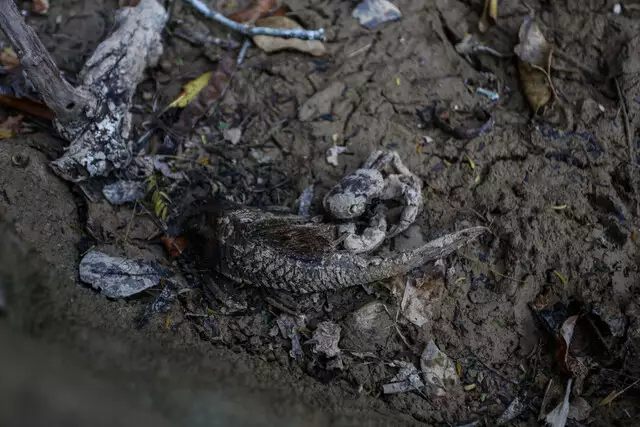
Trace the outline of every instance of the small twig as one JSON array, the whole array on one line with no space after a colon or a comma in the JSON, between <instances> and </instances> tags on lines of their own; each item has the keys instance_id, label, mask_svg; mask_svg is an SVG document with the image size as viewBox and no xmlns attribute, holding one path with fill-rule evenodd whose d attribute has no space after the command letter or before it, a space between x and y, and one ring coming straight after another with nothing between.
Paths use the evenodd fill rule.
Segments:
<instances>
[{"instance_id":1,"label":"small twig","mask_svg":"<svg viewBox=\"0 0 640 427\"><path fill-rule=\"evenodd\" d=\"M249 36L263 35L287 38L296 38L310 40L325 40L324 29L312 30L306 30L294 29L290 30L262 27L256 27L249 25L238 23L217 12L211 10L203 3L199 0L184 0L206 17L243 34Z\"/></svg>"},{"instance_id":2,"label":"small twig","mask_svg":"<svg viewBox=\"0 0 640 427\"><path fill-rule=\"evenodd\" d=\"M243 62L246 55L246 53L251 44L251 40L248 38L246 38L239 53L236 64L236 67L239 67L242 63Z\"/></svg>"},{"instance_id":3,"label":"small twig","mask_svg":"<svg viewBox=\"0 0 640 427\"><path fill-rule=\"evenodd\" d=\"M622 112L624 126L626 139L628 144L630 165L637 165L634 143L633 144L632 132L629 121L626 103L618 80L616 77L614 80ZM636 176L631 169L629 173L632 186L637 196L639 194ZM638 202L636 202L636 212L638 212Z\"/></svg>"},{"instance_id":4,"label":"small twig","mask_svg":"<svg viewBox=\"0 0 640 427\"><path fill-rule=\"evenodd\" d=\"M488 365L477 356L476 355L472 353L470 356L476 360L487 369L505 381L515 385L519 385L521 384L517 381L510 378L496 369Z\"/></svg>"},{"instance_id":5,"label":"small twig","mask_svg":"<svg viewBox=\"0 0 640 427\"><path fill-rule=\"evenodd\" d=\"M28 26L16 6L14 0L0 0L0 28L8 38L20 59L20 63L47 105L52 109L61 124L67 125L83 118L86 113L93 114L97 101L94 95L86 90L72 87L67 81L63 79L59 70L52 58L32 28Z\"/></svg>"},{"instance_id":6,"label":"small twig","mask_svg":"<svg viewBox=\"0 0 640 427\"><path fill-rule=\"evenodd\" d=\"M412 347L405 336L402 334L398 326L398 320L399 308L395 318L394 320L394 317L390 312L385 304L383 304L383 307L391 319L393 319L394 323L394 328L396 332L405 344L409 349L412 349Z\"/></svg>"},{"instance_id":7,"label":"small twig","mask_svg":"<svg viewBox=\"0 0 640 427\"><path fill-rule=\"evenodd\" d=\"M193 45L200 47L204 46L213 45L219 46L225 49L234 49L240 47L239 43L229 37L226 40L208 35L204 35L192 34L185 31L181 29L176 29L172 34L177 37L184 40Z\"/></svg>"},{"instance_id":8,"label":"small twig","mask_svg":"<svg viewBox=\"0 0 640 427\"><path fill-rule=\"evenodd\" d=\"M300 313L285 306L285 305L270 297L265 297L265 301L272 306L278 309L283 312L288 314L292 316L298 316L301 314Z\"/></svg>"}]
</instances>

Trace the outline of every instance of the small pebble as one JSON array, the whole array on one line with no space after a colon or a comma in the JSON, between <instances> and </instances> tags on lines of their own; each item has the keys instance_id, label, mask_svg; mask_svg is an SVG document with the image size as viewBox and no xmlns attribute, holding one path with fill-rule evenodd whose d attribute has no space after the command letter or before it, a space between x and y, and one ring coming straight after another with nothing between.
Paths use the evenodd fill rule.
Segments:
<instances>
[{"instance_id":1,"label":"small pebble","mask_svg":"<svg viewBox=\"0 0 640 427\"><path fill-rule=\"evenodd\" d=\"M151 101L153 98L153 93L149 92L143 92L142 97L144 101Z\"/></svg>"},{"instance_id":2,"label":"small pebble","mask_svg":"<svg viewBox=\"0 0 640 427\"><path fill-rule=\"evenodd\" d=\"M616 3L613 7L613 13L617 15L621 14L622 10L622 7L620 3Z\"/></svg>"}]
</instances>

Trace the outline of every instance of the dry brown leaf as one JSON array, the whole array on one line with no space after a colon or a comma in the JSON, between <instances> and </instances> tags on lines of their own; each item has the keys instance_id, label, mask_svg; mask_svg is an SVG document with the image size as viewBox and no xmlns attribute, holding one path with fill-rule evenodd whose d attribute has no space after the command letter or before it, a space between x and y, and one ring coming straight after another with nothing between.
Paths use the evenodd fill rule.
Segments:
<instances>
[{"instance_id":1,"label":"dry brown leaf","mask_svg":"<svg viewBox=\"0 0 640 427\"><path fill-rule=\"evenodd\" d=\"M50 7L49 0L34 0L32 7L32 11L37 14L44 14L48 13Z\"/></svg>"},{"instance_id":2,"label":"dry brown leaf","mask_svg":"<svg viewBox=\"0 0 640 427\"><path fill-rule=\"evenodd\" d=\"M0 95L0 105L40 118L47 120L51 120L55 117L53 111L43 103L26 98L18 98L7 95Z\"/></svg>"},{"instance_id":3,"label":"dry brown leaf","mask_svg":"<svg viewBox=\"0 0 640 427\"><path fill-rule=\"evenodd\" d=\"M281 5L282 1L280 0L257 0L248 8L227 16L228 18L236 22L243 23L253 23L268 16L282 16L286 13L286 9Z\"/></svg>"},{"instance_id":4,"label":"dry brown leaf","mask_svg":"<svg viewBox=\"0 0 640 427\"><path fill-rule=\"evenodd\" d=\"M11 47L7 47L0 52L0 65L4 67L7 70L17 67L20 63L19 59L17 55Z\"/></svg>"},{"instance_id":5,"label":"dry brown leaf","mask_svg":"<svg viewBox=\"0 0 640 427\"><path fill-rule=\"evenodd\" d=\"M23 117L21 114L16 116L11 116L7 118L4 122L0 123L0 139L6 139L10 138L18 133L21 127Z\"/></svg>"},{"instance_id":6,"label":"dry brown leaf","mask_svg":"<svg viewBox=\"0 0 640 427\"><path fill-rule=\"evenodd\" d=\"M515 46L514 53L519 57L518 66L523 90L528 102L536 115L542 108L555 99L556 95L550 76L550 68L553 49L550 43L548 43L532 16L528 16L520 27L519 34L519 44Z\"/></svg>"},{"instance_id":7,"label":"dry brown leaf","mask_svg":"<svg viewBox=\"0 0 640 427\"><path fill-rule=\"evenodd\" d=\"M253 41L259 48L268 53L291 49L302 52L309 53L314 56L321 56L326 54L326 48L322 42L318 40L306 40L291 38L290 39L278 37L267 36L261 35L253 36ZM282 16L273 16L261 19L256 22L256 26L283 29L302 29L304 28L288 17Z\"/></svg>"}]
</instances>

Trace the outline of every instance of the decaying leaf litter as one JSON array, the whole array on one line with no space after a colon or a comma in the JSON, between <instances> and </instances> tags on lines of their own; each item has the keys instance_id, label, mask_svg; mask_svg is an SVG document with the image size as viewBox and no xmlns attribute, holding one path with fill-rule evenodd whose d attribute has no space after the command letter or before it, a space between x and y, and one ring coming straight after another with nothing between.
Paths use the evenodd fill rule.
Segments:
<instances>
[{"instance_id":1,"label":"decaying leaf litter","mask_svg":"<svg viewBox=\"0 0 640 427\"><path fill-rule=\"evenodd\" d=\"M217 33L181 4L163 41L173 43L135 92L134 123L145 123L132 137L137 149L149 145L151 155L139 156L143 178L151 169L167 197L129 202L127 220L107 225L100 217L110 209L90 206L87 224L94 248L116 239L122 256L131 252L131 234L139 236L137 242L152 241L168 234L162 219L198 202L202 194L221 193L247 205L284 206L292 213L303 190L315 183L311 215L321 213L321 198L341 177L357 168L376 147L394 148L425 184L425 211L416 222L426 234L484 223L494 232L445 260L444 269L413 272L415 283L401 276L397 281L300 298L277 293L267 296L249 286L238 291L216 277L205 289L214 294L213 303L192 297L199 281L212 281L187 264L181 266L187 279L168 315L152 316L169 331L181 312L201 336L223 345L238 345L255 354L271 354L274 361L327 381L347 380L356 392L377 395L385 384L404 384L413 391L380 397L387 410L432 423L504 419L502 411L517 415L510 422L570 417L564 401L581 380L580 395L569 395L569 406L585 399L592 409L587 417L633 417L626 402L633 402L637 345L635 238L634 150L629 150L627 132L633 132L637 107L633 90L635 56L602 57L601 52L625 44L633 50L633 9L620 16L610 11L598 16L571 3L553 6L558 18L546 16L539 6L500 5L499 17L481 33L475 33L483 10L437 2L421 6L397 3L404 16L373 29L380 39L366 33L345 6L336 20L309 4L290 5L291 17L310 29L323 27L330 33L323 45L331 54L319 59L289 50L266 56L251 46L239 68L236 61L243 38L228 39L224 30ZM429 392L420 358L432 340L454 364L460 386L447 391L449 406L432 413L443 402ZM167 108L187 83L210 71L206 95L182 108ZM340 360L317 351L318 331L338 329L324 322L345 326L340 330ZM562 352L563 326L571 316L580 316L581 346ZM599 70L603 61L622 72L614 75L628 99L620 100L607 74L594 81L583 69ZM190 30L189 39L220 41L205 47L214 64L199 58L205 49L173 39ZM424 295L428 321L415 316L416 304L402 303L407 295ZM537 414L552 378L560 390L545 414ZM455 46L468 35L482 42L463 56L457 56ZM422 244L413 227L393 250ZM285 315L300 319L290 329L266 330ZM590 33L563 31L577 14ZM554 47L543 62L525 54ZM299 122L301 108L312 97L316 106ZM242 135L232 150L228 129L239 129ZM570 367L569 359L590 369L580 375ZM97 207L99 198L86 185L82 191ZM119 182L144 182L137 176L118 176ZM367 333L375 336L378 346L360 342ZM521 400L529 401L529 410L512 411ZM341 153L331 165L326 159L330 150ZM484 14L490 13L495 2L486 1ZM444 98L445 110L432 106ZM140 310L149 303L129 302ZM624 30L611 38L611 27ZM509 35L501 33L503 16ZM300 365L290 365L290 351ZM542 296L559 302L539 303ZM476 125L459 118L475 117ZM385 51L394 58L390 67ZM430 289L445 289L444 296ZM578 306L565 300L578 298ZM241 321L227 317L232 311Z\"/></svg>"}]
</instances>

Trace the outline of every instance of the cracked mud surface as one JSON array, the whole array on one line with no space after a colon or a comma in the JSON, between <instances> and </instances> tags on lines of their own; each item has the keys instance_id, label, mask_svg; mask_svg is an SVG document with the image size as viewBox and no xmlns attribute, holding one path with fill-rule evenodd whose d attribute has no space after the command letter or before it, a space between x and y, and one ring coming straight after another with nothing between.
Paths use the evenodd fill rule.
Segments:
<instances>
[{"instance_id":1,"label":"cracked mud surface","mask_svg":"<svg viewBox=\"0 0 640 427\"><path fill-rule=\"evenodd\" d=\"M536 322L528 305L544 290L561 299L572 297L633 317L639 279L637 242L639 194L635 192L627 142L615 87L586 77L569 61L555 60L554 83L572 112L572 131L564 137L547 124L531 125L529 111L519 90L516 67L511 59L479 58L475 68L455 51L452 41L474 30L482 2L433 0L424 2L396 1L405 18L368 32L351 19L352 2L287 2L305 28L326 28L330 55L321 59L290 52L267 55L252 48L232 83L217 114L203 124L215 130L220 119L243 124L243 141L233 148L225 141L215 142L218 151L248 171L242 179L219 170L219 180L237 196L243 179L259 189L244 195L247 204L294 206L295 199L310 183L316 183L313 209L320 213L322 196L347 172L355 170L374 149L395 148L409 169L423 179L425 209L416 224L425 238L470 225L488 225L492 232L447 260L447 280L423 330L405 322L399 327L409 342L408 347L386 319L373 343L350 331L349 314L377 297L394 309L396 303L386 288L354 289L302 299L244 289L241 293L251 310L217 318L217 334L184 314L202 302L190 300L171 309L171 328L159 317L141 331L131 325L150 298L113 303L72 282L46 293L49 302L31 314L38 336L76 349L93 360L103 374L115 366L144 378L163 366L169 377L184 372L183 383L215 390L231 386L234 395L249 386L278 415L286 414L307 425L391 424L444 425L498 416L520 391L527 389L537 409L554 366L548 336ZM0 145L0 201L17 219L18 231L48 259L74 278L80 236L67 226L83 223L69 189L43 168L44 157L20 139ZM579 58L580 65L604 77L614 59L621 62L619 82L627 103L633 141L640 122L638 48L639 15L613 16L611 1L565 1L549 3L529 2L545 26L549 40L568 57ZM291 301L315 323L330 318L343 326L342 349L377 353L370 361L346 354L344 372L327 374L319 363L297 364L289 355L289 342L269 334L278 311L265 298ZM417 393L380 396L378 387L396 373L385 362L399 358L415 361L431 337L446 354L464 366L463 384L476 382L479 389L428 400ZM445 100L464 110L490 103L474 89L492 84L479 68L492 72L508 88L495 110L496 124L492 132L468 141L456 140L422 120L416 111ZM163 258L162 252L142 240L154 227L140 222L132 241L122 243L131 210L98 205L89 207L89 221L116 252ZM172 67L150 71L167 100L176 95L183 83L212 68L200 49L172 38L163 57ZM499 25L488 32L484 41L500 52L511 52L527 9L516 2L501 2ZM638 394L631 389L616 405L593 411L594 425L621 425L638 416ZM589 402L595 406L616 385L594 374ZM29 150L31 164L23 171L10 165L11 152ZM334 141L347 147L336 168L324 158ZM63 43L52 51L59 63L74 65ZM531 409L512 425L533 425L537 414ZM176 12L189 23L197 20L184 4ZM130 350L146 362L140 364L122 359ZM88 6L79 0L70 4L79 13ZM154 89L151 79L140 86L140 93ZM259 164L255 156L270 156L272 164ZM412 239L420 234L414 226L406 237ZM522 378L522 370L534 372L538 375ZM102 8L107 14L113 6L109 1ZM212 167L223 166L212 155Z\"/></svg>"}]
</instances>

